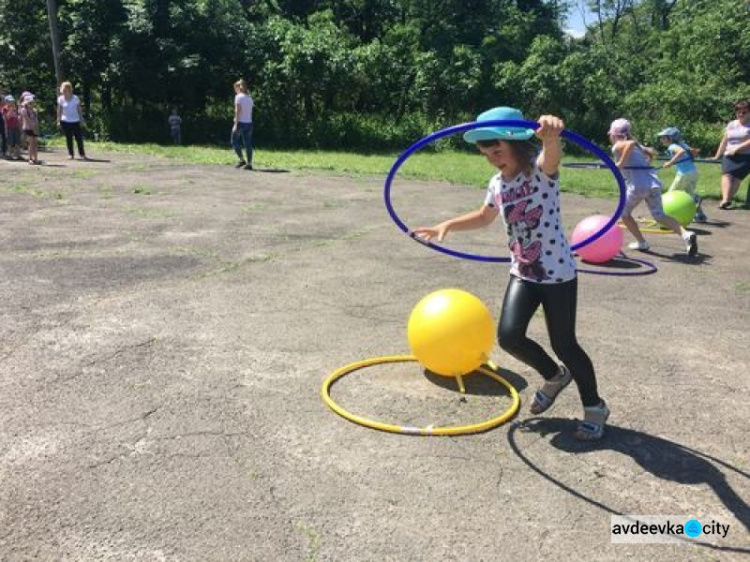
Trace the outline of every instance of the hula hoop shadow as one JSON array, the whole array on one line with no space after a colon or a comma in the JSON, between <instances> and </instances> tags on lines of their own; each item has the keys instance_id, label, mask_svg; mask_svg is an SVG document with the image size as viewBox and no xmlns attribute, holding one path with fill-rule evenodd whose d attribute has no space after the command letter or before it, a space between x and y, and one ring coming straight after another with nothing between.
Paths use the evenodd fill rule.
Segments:
<instances>
[{"instance_id":1,"label":"hula hoop shadow","mask_svg":"<svg viewBox=\"0 0 750 562\"><path fill-rule=\"evenodd\" d=\"M580 273L593 274L608 276L642 276L656 273L658 269L654 263L648 261L630 257L624 254L621 254L606 262L599 264L592 264L582 259L583 263L604 269L594 269L581 267L577 267L576 271Z\"/></svg>"},{"instance_id":2,"label":"hula hoop shadow","mask_svg":"<svg viewBox=\"0 0 750 562\"><path fill-rule=\"evenodd\" d=\"M256 172L262 173L277 174L286 173L290 173L290 170L281 168L260 168L254 167L253 171Z\"/></svg>"},{"instance_id":3,"label":"hula hoop shadow","mask_svg":"<svg viewBox=\"0 0 750 562\"><path fill-rule=\"evenodd\" d=\"M385 182L384 197L386 208L391 218L400 230L416 241L436 251L455 257L484 262L510 263L510 257L487 256L462 252L450 249L433 242L422 239L414 234L396 213L391 201L391 194L392 184L399 169L410 156L425 146L440 138L478 128L495 126L504 127L513 127L539 129L539 123L533 121L519 120L489 120L485 121L460 124L440 130L425 137L408 147L397 159L391 168ZM571 131L564 130L561 134L562 138L571 141L599 157L609 169L614 176L619 186L620 196L616 210L607 222L597 231L583 240L571 246L572 251L591 244L605 234L616 222L621 215L625 205L626 191L625 181L620 171L608 155L593 143Z\"/></svg>"},{"instance_id":4,"label":"hula hoop shadow","mask_svg":"<svg viewBox=\"0 0 750 562\"><path fill-rule=\"evenodd\" d=\"M82 161L90 163L111 163L111 160L107 159L88 158L85 160L80 160Z\"/></svg>"},{"instance_id":5,"label":"hula hoop shadow","mask_svg":"<svg viewBox=\"0 0 750 562\"><path fill-rule=\"evenodd\" d=\"M720 465L750 480L750 474L717 458L689 447L641 432L607 424L606 436L599 442L581 442L572 437L577 421L557 418L533 418L521 423L514 423L508 431L508 440L512 451L529 468L546 480L577 498L614 515L627 515L570 487L537 466L523 453L517 442L516 435L517 431L532 432L543 436L554 434L549 443L558 450L572 454L584 454L595 451L611 450L629 457L645 470L660 479L686 485L707 484L724 505L746 529L750 532L750 507L728 483L726 477L713 463ZM686 543L726 552L750 553L750 548L717 545L686 539Z\"/></svg>"}]
</instances>

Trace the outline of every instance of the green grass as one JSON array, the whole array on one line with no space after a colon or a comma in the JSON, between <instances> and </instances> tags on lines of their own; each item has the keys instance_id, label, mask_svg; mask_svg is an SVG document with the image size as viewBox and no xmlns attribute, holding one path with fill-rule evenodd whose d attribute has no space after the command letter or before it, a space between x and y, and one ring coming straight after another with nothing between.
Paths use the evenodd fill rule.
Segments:
<instances>
[{"instance_id":1,"label":"green grass","mask_svg":"<svg viewBox=\"0 0 750 562\"><path fill-rule=\"evenodd\" d=\"M260 149L255 151L254 160L256 167L282 169L304 173L322 172L352 176L378 176L385 177L399 154L363 154L343 152L310 150L268 150ZM418 152L405 161L399 170L398 178L439 181L474 186L482 190L494 172L490 165L478 154L448 150L439 152ZM147 154L199 165L228 165L235 163L235 156L231 149L208 146L167 146L151 144L124 144L108 143L92 143L92 151L108 151L135 154ZM618 193L617 186L609 170L562 168L562 190L594 197L615 198ZM720 168L718 164L698 163L700 177L698 190L702 197L716 200L720 199ZM658 172L666 190L674 177L674 169ZM565 158L565 162L582 162L595 160L571 156ZM744 200L747 188L743 186L739 199Z\"/></svg>"}]
</instances>

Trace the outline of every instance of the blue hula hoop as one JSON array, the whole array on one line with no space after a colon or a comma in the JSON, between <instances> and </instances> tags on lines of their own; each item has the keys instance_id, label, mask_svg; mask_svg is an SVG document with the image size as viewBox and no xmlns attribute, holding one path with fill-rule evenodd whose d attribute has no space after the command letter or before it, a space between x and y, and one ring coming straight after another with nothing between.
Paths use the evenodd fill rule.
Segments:
<instances>
[{"instance_id":1,"label":"blue hula hoop","mask_svg":"<svg viewBox=\"0 0 750 562\"><path fill-rule=\"evenodd\" d=\"M391 190L393 181L399 169L410 156L425 146L440 138L478 128L487 126L529 128L536 130L540 126L538 122L522 120L488 120L486 121L465 123L449 127L433 133L419 140L406 149L396 160L390 170L385 182L384 197L386 208L391 218L400 230L419 243L437 251L454 257L484 262L507 263L511 261L510 257L487 256L457 251L439 245L416 236L398 216L391 202ZM620 171L608 155L593 143L571 131L564 130L561 135L564 139L571 141L599 157L610 170L614 176L619 186L620 196L617 208L606 224L601 229L582 241L570 246L572 251L591 244L602 236L614 225L621 215L625 205L626 195L626 188L625 181Z\"/></svg>"}]
</instances>

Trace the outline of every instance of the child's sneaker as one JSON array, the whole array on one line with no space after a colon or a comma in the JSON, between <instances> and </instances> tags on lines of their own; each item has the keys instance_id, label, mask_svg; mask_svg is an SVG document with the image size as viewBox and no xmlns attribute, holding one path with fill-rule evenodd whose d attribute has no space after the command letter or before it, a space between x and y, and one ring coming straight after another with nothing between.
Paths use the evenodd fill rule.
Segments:
<instances>
[{"instance_id":1,"label":"child's sneaker","mask_svg":"<svg viewBox=\"0 0 750 562\"><path fill-rule=\"evenodd\" d=\"M697 236L694 232L687 231L687 235L684 239L686 245L686 249L690 257L693 257L698 254Z\"/></svg>"},{"instance_id":2,"label":"child's sneaker","mask_svg":"<svg viewBox=\"0 0 750 562\"><path fill-rule=\"evenodd\" d=\"M628 248L632 250L645 251L649 250L650 246L648 242L644 240L644 241L640 242L640 241L633 242L628 244Z\"/></svg>"},{"instance_id":3,"label":"child's sneaker","mask_svg":"<svg viewBox=\"0 0 750 562\"><path fill-rule=\"evenodd\" d=\"M698 211L694 217L694 221L698 223L703 223L707 222L707 217L703 211Z\"/></svg>"}]
</instances>

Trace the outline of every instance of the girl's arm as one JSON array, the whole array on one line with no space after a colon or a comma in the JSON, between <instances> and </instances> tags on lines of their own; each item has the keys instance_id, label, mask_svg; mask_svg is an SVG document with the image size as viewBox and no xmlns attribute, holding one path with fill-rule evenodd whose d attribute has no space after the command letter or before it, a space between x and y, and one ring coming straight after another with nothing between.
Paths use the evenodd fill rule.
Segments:
<instances>
[{"instance_id":1,"label":"girl's arm","mask_svg":"<svg viewBox=\"0 0 750 562\"><path fill-rule=\"evenodd\" d=\"M558 117L551 115L543 115L538 119L540 126L535 132L536 136L542 140L542 150L537 159L537 165L547 176L552 177L558 173L559 167L562 157L562 144L559 136L564 128L564 122Z\"/></svg>"},{"instance_id":2,"label":"girl's arm","mask_svg":"<svg viewBox=\"0 0 750 562\"><path fill-rule=\"evenodd\" d=\"M239 118L241 111L240 105L239 103L235 103L235 111L233 129L231 130L235 131L237 130L239 122Z\"/></svg>"},{"instance_id":3,"label":"girl's arm","mask_svg":"<svg viewBox=\"0 0 750 562\"><path fill-rule=\"evenodd\" d=\"M57 111L57 118L58 126L61 122L62 108L58 98Z\"/></svg>"},{"instance_id":4,"label":"girl's arm","mask_svg":"<svg viewBox=\"0 0 750 562\"><path fill-rule=\"evenodd\" d=\"M480 209L468 213L464 215L447 220L432 227L418 227L411 232L421 238L428 241L435 238L441 243L449 231L462 231L480 228L491 224L495 219L499 213L499 209L484 204Z\"/></svg>"},{"instance_id":5,"label":"girl's arm","mask_svg":"<svg viewBox=\"0 0 750 562\"><path fill-rule=\"evenodd\" d=\"M641 147L649 162L654 159L655 153L655 152L653 148L644 146L641 146Z\"/></svg>"},{"instance_id":6,"label":"girl's arm","mask_svg":"<svg viewBox=\"0 0 750 562\"><path fill-rule=\"evenodd\" d=\"M629 140L627 141L618 141L615 145L615 150L621 155L619 159L616 163L617 168L622 168L627 162L633 149L634 141Z\"/></svg>"},{"instance_id":7,"label":"girl's arm","mask_svg":"<svg viewBox=\"0 0 750 562\"><path fill-rule=\"evenodd\" d=\"M734 146L727 149L726 150L726 154L729 155L733 155L737 153L737 152L746 148L750 147L750 139L739 144Z\"/></svg>"},{"instance_id":8,"label":"girl's arm","mask_svg":"<svg viewBox=\"0 0 750 562\"><path fill-rule=\"evenodd\" d=\"M673 166L676 162L680 161L682 156L685 154L685 150L681 147L678 147L671 159L664 163L662 167L667 168Z\"/></svg>"},{"instance_id":9,"label":"girl's arm","mask_svg":"<svg viewBox=\"0 0 750 562\"><path fill-rule=\"evenodd\" d=\"M80 124L83 124L83 112L82 114L80 99L79 101L76 105L76 109L77 111L78 117Z\"/></svg>"}]
</instances>

